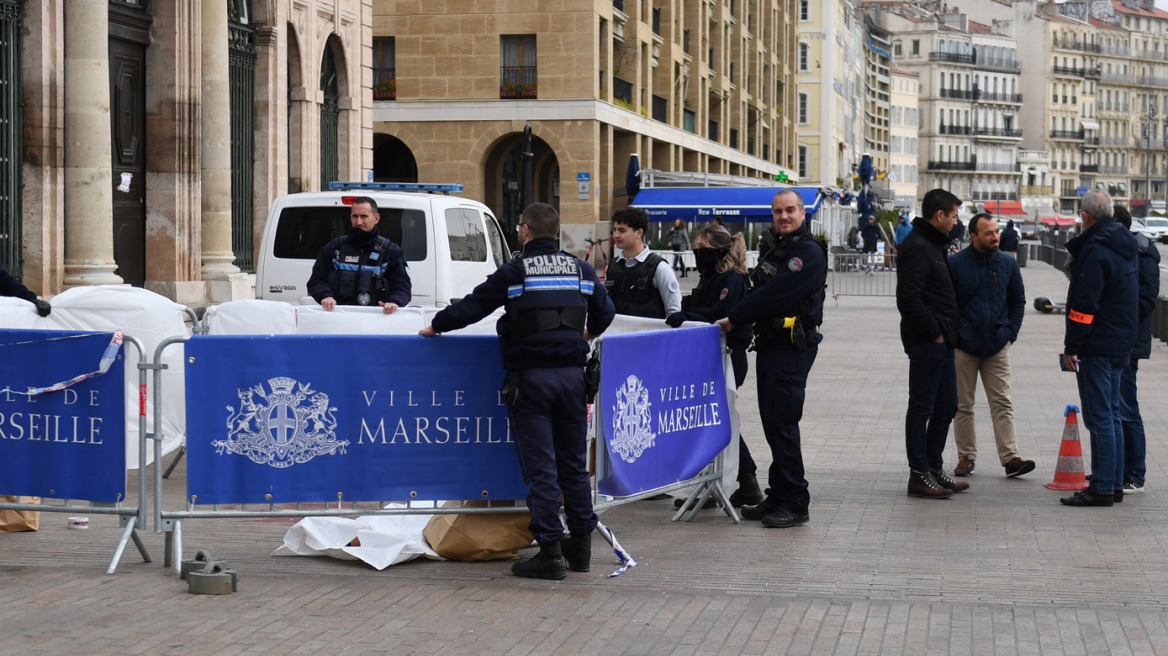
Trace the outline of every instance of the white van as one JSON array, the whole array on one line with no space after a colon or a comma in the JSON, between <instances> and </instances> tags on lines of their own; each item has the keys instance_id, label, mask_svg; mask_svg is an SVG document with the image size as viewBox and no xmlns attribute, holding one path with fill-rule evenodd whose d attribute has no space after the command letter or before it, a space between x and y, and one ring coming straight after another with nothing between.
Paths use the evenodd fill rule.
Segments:
<instances>
[{"instance_id":1,"label":"white van","mask_svg":"<svg viewBox=\"0 0 1168 656\"><path fill-rule=\"evenodd\" d=\"M255 286L257 299L283 301L293 304L316 304L306 290L311 270L322 248L334 239L346 235L350 229L350 207L356 198L367 195L378 203L379 233L403 249L412 282L412 305L445 306L462 298L512 257L496 218L484 204L450 195L463 191L460 184L360 183L333 182L329 191L292 194L277 198L270 209L261 243Z\"/></svg>"}]
</instances>

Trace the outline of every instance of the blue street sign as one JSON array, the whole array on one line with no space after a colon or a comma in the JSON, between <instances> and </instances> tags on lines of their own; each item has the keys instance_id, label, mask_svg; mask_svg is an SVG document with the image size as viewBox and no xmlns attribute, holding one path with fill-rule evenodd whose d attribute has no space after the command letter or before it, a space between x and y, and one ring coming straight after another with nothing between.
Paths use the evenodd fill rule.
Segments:
<instances>
[{"instance_id":1,"label":"blue street sign","mask_svg":"<svg viewBox=\"0 0 1168 656\"><path fill-rule=\"evenodd\" d=\"M590 181L590 173L586 172L579 172L577 175L577 181L580 182Z\"/></svg>"}]
</instances>

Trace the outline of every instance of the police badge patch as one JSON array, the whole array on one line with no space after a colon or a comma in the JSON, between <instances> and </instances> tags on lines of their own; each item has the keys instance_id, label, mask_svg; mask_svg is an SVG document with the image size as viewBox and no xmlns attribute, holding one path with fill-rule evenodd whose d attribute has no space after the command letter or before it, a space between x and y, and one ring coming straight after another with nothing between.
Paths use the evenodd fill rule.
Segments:
<instances>
[{"instance_id":1,"label":"police badge patch","mask_svg":"<svg viewBox=\"0 0 1168 656\"><path fill-rule=\"evenodd\" d=\"M725 288L720 292L719 299L720 300L721 300L725 299L728 295L728 290L729 289Z\"/></svg>"},{"instance_id":2,"label":"police badge patch","mask_svg":"<svg viewBox=\"0 0 1168 656\"><path fill-rule=\"evenodd\" d=\"M799 258L795 257L790 259L788 263L788 267L790 271L795 272L799 272L803 267L803 261Z\"/></svg>"}]
</instances>

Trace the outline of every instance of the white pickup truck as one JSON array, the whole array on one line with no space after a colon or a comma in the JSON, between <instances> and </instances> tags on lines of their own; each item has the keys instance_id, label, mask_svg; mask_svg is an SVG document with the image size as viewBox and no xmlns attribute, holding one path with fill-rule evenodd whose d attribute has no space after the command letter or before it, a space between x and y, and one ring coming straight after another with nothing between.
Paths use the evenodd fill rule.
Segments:
<instances>
[{"instance_id":1,"label":"white pickup truck","mask_svg":"<svg viewBox=\"0 0 1168 656\"><path fill-rule=\"evenodd\" d=\"M412 284L412 305L445 306L463 297L512 257L496 218L484 204L450 195L463 191L460 184L355 183L333 182L330 191L292 194L277 198L270 209L261 242L255 285L257 299L283 301L296 305L316 304L306 290L313 264L324 245L350 231L350 207L356 198L367 195L378 203L380 234L404 249Z\"/></svg>"}]
</instances>

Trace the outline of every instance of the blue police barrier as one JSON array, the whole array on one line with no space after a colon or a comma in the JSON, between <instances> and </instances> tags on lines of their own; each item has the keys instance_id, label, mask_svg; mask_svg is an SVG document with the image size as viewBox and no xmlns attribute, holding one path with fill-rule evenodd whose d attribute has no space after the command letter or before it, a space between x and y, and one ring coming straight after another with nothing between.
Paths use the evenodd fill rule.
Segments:
<instances>
[{"instance_id":1,"label":"blue police barrier","mask_svg":"<svg viewBox=\"0 0 1168 656\"><path fill-rule=\"evenodd\" d=\"M109 502L126 500L124 363L121 354L121 336L110 333L90 333L67 331L12 330L0 332L0 358L5 364L0 370L0 493Z\"/></svg>"},{"instance_id":2,"label":"blue police barrier","mask_svg":"<svg viewBox=\"0 0 1168 656\"><path fill-rule=\"evenodd\" d=\"M695 478L729 444L731 437L730 412L727 403L720 330L717 326L698 327L605 336L601 352L601 382L598 430L604 446L604 476L598 483L598 492L610 496L628 496Z\"/></svg>"},{"instance_id":3,"label":"blue police barrier","mask_svg":"<svg viewBox=\"0 0 1168 656\"><path fill-rule=\"evenodd\" d=\"M313 502L347 500L523 499L527 495L499 390L504 376L496 337L448 336L434 339L409 336L193 336L186 344L188 498L200 504Z\"/></svg>"},{"instance_id":4,"label":"blue police barrier","mask_svg":"<svg viewBox=\"0 0 1168 656\"><path fill-rule=\"evenodd\" d=\"M44 330L0 330L0 431L0 494L60 499L63 504L0 503L0 509L79 514L83 513L117 515L124 531L106 573L113 574L131 538L147 563L152 560L136 529L145 524L145 479L139 478L137 506L123 505L126 500L126 423L123 338L137 349L139 356L139 468L145 470L146 363L141 341L121 333ZM86 506L70 501L88 501Z\"/></svg>"}]
</instances>

